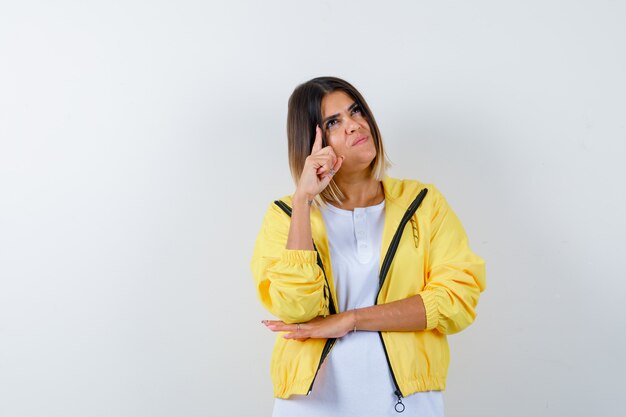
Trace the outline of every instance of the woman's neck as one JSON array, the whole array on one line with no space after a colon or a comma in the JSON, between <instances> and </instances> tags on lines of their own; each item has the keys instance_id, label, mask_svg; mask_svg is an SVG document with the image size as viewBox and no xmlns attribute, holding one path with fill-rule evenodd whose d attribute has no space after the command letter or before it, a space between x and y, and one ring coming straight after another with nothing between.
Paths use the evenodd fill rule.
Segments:
<instances>
[{"instance_id":1,"label":"woman's neck","mask_svg":"<svg viewBox=\"0 0 626 417\"><path fill-rule=\"evenodd\" d=\"M341 205L336 206L342 209L349 210L359 207L366 207L375 205L381 203L384 199L384 194L382 182L370 177L369 172L365 175L353 176L337 175L334 179L337 185L343 193L345 198Z\"/></svg>"}]
</instances>

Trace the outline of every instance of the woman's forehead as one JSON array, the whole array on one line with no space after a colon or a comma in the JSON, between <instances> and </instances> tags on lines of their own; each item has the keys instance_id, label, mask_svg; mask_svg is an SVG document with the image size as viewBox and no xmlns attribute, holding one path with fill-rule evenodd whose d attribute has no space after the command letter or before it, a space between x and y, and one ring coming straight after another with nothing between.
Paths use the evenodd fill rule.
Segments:
<instances>
[{"instance_id":1,"label":"woman's forehead","mask_svg":"<svg viewBox=\"0 0 626 417\"><path fill-rule=\"evenodd\" d=\"M355 102L353 98L349 96L346 92L339 90L328 94L322 99L321 108L323 118L327 117L328 115L337 114L348 110L353 103Z\"/></svg>"}]
</instances>

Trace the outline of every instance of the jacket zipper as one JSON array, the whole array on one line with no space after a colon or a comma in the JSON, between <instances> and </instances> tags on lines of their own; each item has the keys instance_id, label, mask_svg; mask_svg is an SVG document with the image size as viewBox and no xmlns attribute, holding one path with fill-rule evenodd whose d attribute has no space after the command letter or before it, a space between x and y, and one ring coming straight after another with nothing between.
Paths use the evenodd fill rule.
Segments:
<instances>
[{"instance_id":1,"label":"jacket zipper","mask_svg":"<svg viewBox=\"0 0 626 417\"><path fill-rule=\"evenodd\" d=\"M376 299L375 305L377 305L379 295L396 252L404 229L408 221L414 214L426 195L428 190L424 187L406 211L393 237L382 264L379 276L379 288ZM390 362L388 352L383 337L382 332L378 331L379 335L385 354L385 355L395 388L394 395L398 398L394 407L396 412L400 413L404 411L405 407L402 401L403 395L400 389L393 369Z\"/></svg>"},{"instance_id":2,"label":"jacket zipper","mask_svg":"<svg viewBox=\"0 0 626 417\"><path fill-rule=\"evenodd\" d=\"M337 310L331 293L329 284L319 252L314 242L312 243L317 255L317 263L323 272L325 281L324 292L325 299L328 299L329 311L330 314L336 314ZM321 367L325 359L336 342L336 338L328 338L326 341L323 349L320 358L316 371L308 391L307 395L312 391L313 385ZM287 204L280 200L273 202L279 207L291 218L292 210Z\"/></svg>"},{"instance_id":3,"label":"jacket zipper","mask_svg":"<svg viewBox=\"0 0 626 417\"><path fill-rule=\"evenodd\" d=\"M317 254L317 262L322 271L324 275L325 283L324 289L329 301L329 312L331 315L337 312L333 298L330 292L330 288L329 284L321 258L319 253L314 242L313 243L314 249ZM307 395L312 391L313 385L320 369L325 359L336 342L336 337L327 339L323 350L314 376L308 391Z\"/></svg>"}]
</instances>

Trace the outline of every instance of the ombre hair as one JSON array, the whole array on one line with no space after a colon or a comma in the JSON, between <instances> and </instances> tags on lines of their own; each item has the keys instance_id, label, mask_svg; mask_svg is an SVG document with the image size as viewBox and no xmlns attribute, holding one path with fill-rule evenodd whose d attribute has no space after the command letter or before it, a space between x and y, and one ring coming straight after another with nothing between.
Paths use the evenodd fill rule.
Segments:
<instances>
[{"instance_id":1,"label":"ombre hair","mask_svg":"<svg viewBox=\"0 0 626 417\"><path fill-rule=\"evenodd\" d=\"M330 93L337 91L342 91L352 98L361 109L363 116L367 122L376 148L376 155L370 166L371 177L381 181L384 177L390 164L385 154L381 135L374 117L366 101L354 86L346 81L335 77L318 77L299 85L290 96L288 103L287 132L288 140L288 156L291 173L297 187L306 159L311 153L316 133L316 125L322 126L322 120L321 107L323 98ZM316 198L318 204L327 204L333 202L340 204L344 201L345 197L333 179L329 184ZM323 136L323 146L327 146L324 134Z\"/></svg>"}]
</instances>

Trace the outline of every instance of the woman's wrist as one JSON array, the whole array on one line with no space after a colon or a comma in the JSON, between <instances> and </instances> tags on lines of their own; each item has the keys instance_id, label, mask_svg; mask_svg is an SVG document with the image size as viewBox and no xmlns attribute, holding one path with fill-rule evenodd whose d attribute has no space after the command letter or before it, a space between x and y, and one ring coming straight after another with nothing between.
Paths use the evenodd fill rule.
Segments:
<instances>
[{"instance_id":1,"label":"woman's wrist","mask_svg":"<svg viewBox=\"0 0 626 417\"><path fill-rule=\"evenodd\" d=\"M302 205L307 204L305 205L311 206L314 200L314 196L313 196L307 193L303 193L296 191L296 192L293 196L293 201L294 205Z\"/></svg>"},{"instance_id":2,"label":"woman's wrist","mask_svg":"<svg viewBox=\"0 0 626 417\"><path fill-rule=\"evenodd\" d=\"M343 323L342 327L345 331L345 335L358 331L358 316L357 309L352 309L354 310L350 310L340 313L343 317Z\"/></svg>"}]
</instances>

